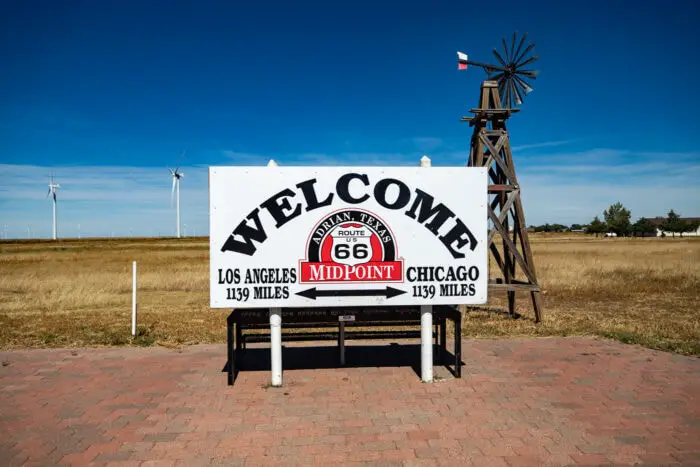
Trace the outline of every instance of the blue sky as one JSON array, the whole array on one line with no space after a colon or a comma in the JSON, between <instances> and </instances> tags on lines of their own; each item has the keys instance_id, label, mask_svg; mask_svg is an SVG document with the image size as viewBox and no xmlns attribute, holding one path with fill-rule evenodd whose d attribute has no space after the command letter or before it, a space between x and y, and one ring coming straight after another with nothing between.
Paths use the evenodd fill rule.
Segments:
<instances>
[{"instance_id":1,"label":"blue sky","mask_svg":"<svg viewBox=\"0 0 700 467\"><path fill-rule=\"evenodd\" d=\"M0 5L0 232L12 237L49 237L51 230L51 205L45 197L49 173L53 170L63 188L59 193L59 236L84 235L173 235L176 215L170 204L170 179L166 166L175 164L183 148L182 216L189 233L206 234L208 228L207 165L261 165L273 158L283 165L416 165L421 154L428 154L436 165L465 165L471 128L458 120L477 104L482 69L456 70L456 50L465 51L473 60L492 61L491 49L513 31L528 32L536 47L541 73L519 113L508 123L529 224L586 222L617 200L631 208L633 217L663 215L672 208L686 216L700 216L700 148L697 137L700 87L695 84L700 53L700 1L663 1L499 2L498 24L489 25L487 2L256 2L254 7L238 2L126 1L116 2L12 0Z\"/></svg>"}]
</instances>

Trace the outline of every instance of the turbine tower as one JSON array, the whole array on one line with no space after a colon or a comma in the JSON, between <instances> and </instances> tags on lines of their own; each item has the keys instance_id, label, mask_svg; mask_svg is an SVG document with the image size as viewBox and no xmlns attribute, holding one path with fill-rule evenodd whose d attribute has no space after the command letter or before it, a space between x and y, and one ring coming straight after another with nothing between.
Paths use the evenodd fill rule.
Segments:
<instances>
[{"instance_id":1,"label":"turbine tower","mask_svg":"<svg viewBox=\"0 0 700 467\"><path fill-rule=\"evenodd\" d=\"M176 194L177 227L177 238L181 238L181 225L180 202L180 181L184 176L183 172L179 172L179 168L180 162L176 169L169 169L172 177L171 205L172 207L172 197ZM181 161L185 153L184 150L180 157L180 161Z\"/></svg>"},{"instance_id":2,"label":"turbine tower","mask_svg":"<svg viewBox=\"0 0 700 467\"><path fill-rule=\"evenodd\" d=\"M53 199L53 225L52 236L53 240L57 240L57 195L56 190L62 187L58 184L54 182L53 173L50 177L50 182L48 186L49 187L48 191L47 196L51 195Z\"/></svg>"}]
</instances>

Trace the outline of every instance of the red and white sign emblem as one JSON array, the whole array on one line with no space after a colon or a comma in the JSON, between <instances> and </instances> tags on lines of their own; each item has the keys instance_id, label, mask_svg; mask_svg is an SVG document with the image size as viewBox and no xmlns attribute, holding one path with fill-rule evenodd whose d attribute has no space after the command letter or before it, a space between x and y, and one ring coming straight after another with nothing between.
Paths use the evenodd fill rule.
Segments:
<instances>
[{"instance_id":1,"label":"red and white sign emblem","mask_svg":"<svg viewBox=\"0 0 700 467\"><path fill-rule=\"evenodd\" d=\"M403 261L398 259L394 236L388 226L376 215L367 211L356 209L349 209L332 213L320 221L315 227L309 238L306 249L307 258L300 262L300 283L337 282L403 282Z\"/></svg>"}]
</instances>

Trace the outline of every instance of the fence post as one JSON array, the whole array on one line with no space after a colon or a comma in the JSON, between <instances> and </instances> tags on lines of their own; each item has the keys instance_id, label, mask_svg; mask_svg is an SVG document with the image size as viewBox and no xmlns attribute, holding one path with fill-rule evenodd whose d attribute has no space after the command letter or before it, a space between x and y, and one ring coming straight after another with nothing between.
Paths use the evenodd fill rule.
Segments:
<instances>
[{"instance_id":1,"label":"fence post","mask_svg":"<svg viewBox=\"0 0 700 467\"><path fill-rule=\"evenodd\" d=\"M131 332L132 336L136 336L137 309L137 265L136 261L133 261L133 265L132 290L132 321Z\"/></svg>"}]
</instances>

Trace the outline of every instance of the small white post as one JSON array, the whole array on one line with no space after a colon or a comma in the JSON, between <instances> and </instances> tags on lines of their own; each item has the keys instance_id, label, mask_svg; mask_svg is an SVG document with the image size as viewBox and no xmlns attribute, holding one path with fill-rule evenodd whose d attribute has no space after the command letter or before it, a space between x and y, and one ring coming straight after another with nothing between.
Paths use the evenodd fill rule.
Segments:
<instances>
[{"instance_id":1,"label":"small white post","mask_svg":"<svg viewBox=\"0 0 700 467\"><path fill-rule=\"evenodd\" d=\"M133 268L132 291L132 321L131 332L132 336L136 336L136 331L137 309L137 291L136 293L137 285L137 265L136 261L133 261Z\"/></svg>"},{"instance_id":2,"label":"small white post","mask_svg":"<svg viewBox=\"0 0 700 467\"><path fill-rule=\"evenodd\" d=\"M282 324L281 308L271 308L269 312L271 343L271 386L278 387L282 385L282 355L281 332L281 322Z\"/></svg>"},{"instance_id":3,"label":"small white post","mask_svg":"<svg viewBox=\"0 0 700 467\"><path fill-rule=\"evenodd\" d=\"M423 382L433 382L433 324L432 313L433 309L432 305L421 305L421 378ZM425 155L420 160L420 167L427 168L431 166L431 159Z\"/></svg>"}]
</instances>

